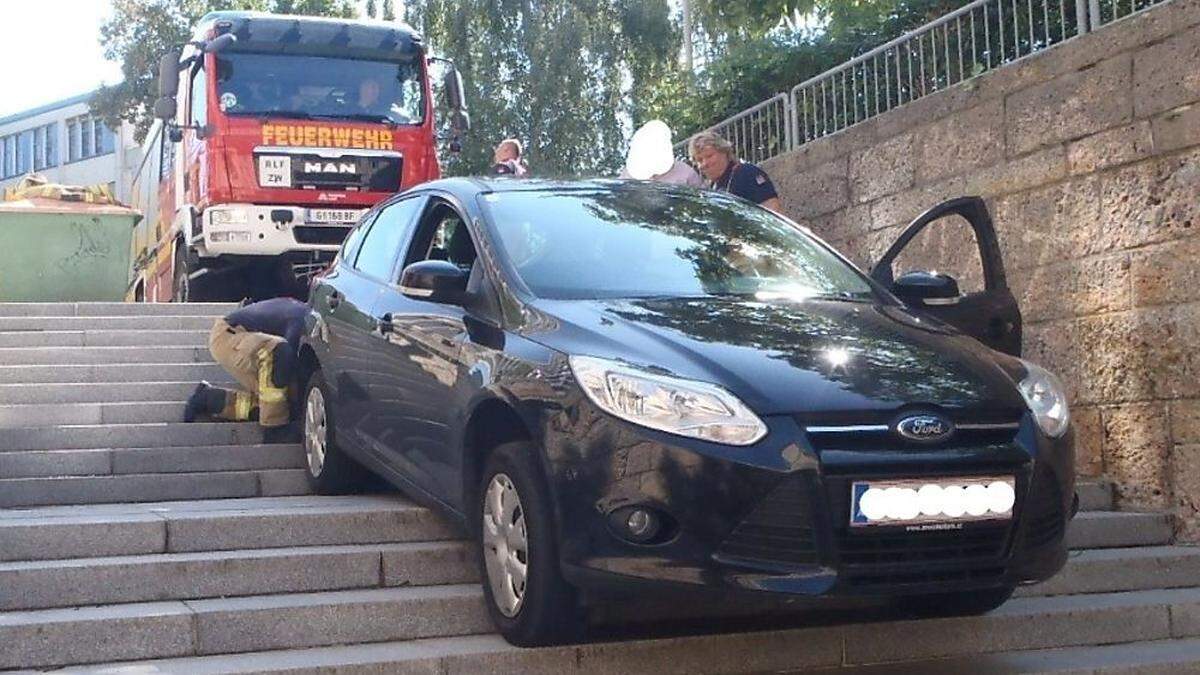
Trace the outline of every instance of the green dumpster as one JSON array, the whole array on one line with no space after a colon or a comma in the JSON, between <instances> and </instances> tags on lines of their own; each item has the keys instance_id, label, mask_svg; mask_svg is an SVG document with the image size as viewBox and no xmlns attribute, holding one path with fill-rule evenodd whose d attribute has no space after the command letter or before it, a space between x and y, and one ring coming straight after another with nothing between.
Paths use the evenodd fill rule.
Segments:
<instances>
[{"instance_id":1,"label":"green dumpster","mask_svg":"<svg viewBox=\"0 0 1200 675\"><path fill-rule=\"evenodd\" d=\"M130 272L130 254L134 227L141 217L138 211L117 205L66 201L36 197L0 203L0 302L95 301L120 301L124 299Z\"/></svg>"}]
</instances>

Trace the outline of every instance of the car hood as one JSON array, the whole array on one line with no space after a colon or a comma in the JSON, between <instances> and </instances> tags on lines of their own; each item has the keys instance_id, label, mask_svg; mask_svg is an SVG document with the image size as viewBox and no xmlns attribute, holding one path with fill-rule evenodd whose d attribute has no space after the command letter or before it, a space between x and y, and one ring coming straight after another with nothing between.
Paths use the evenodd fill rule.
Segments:
<instances>
[{"instance_id":1,"label":"car hood","mask_svg":"<svg viewBox=\"0 0 1200 675\"><path fill-rule=\"evenodd\" d=\"M530 308L538 317L527 324L526 336L564 353L610 358L724 386L760 414L893 411L913 403L952 410L1016 410L1024 406L1012 379L999 364L1000 355L933 319L893 306L843 301L761 302L734 296L621 300L537 300Z\"/></svg>"}]
</instances>

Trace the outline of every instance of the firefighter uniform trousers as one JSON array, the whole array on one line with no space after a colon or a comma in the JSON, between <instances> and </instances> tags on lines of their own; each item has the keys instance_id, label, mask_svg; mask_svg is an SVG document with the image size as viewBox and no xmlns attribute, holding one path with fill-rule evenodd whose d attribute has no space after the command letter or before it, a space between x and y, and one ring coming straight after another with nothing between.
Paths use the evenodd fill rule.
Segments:
<instances>
[{"instance_id":1,"label":"firefighter uniform trousers","mask_svg":"<svg viewBox=\"0 0 1200 675\"><path fill-rule=\"evenodd\" d=\"M286 425L290 419L285 388L275 386L272 378L275 347L286 342L282 337L261 333L249 332L240 327L232 327L223 319L217 319L210 334L209 343L210 352L216 361L239 382L243 390L225 390L225 406L214 418L234 421L249 421L257 408L259 423L266 428Z\"/></svg>"}]
</instances>

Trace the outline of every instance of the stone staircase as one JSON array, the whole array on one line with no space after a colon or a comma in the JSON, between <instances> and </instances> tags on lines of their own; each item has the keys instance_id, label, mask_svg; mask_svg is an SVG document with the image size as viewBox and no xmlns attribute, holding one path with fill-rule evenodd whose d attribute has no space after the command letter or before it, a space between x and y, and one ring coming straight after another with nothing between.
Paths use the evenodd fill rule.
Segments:
<instances>
[{"instance_id":1,"label":"stone staircase","mask_svg":"<svg viewBox=\"0 0 1200 675\"><path fill-rule=\"evenodd\" d=\"M179 424L182 402L199 377L227 381L203 346L213 317L231 309L226 305L0 304L0 670L69 668L72 672L287 673L331 672L733 673L831 669L841 673L984 672L1200 672L1200 549L1170 545L1171 521L1163 514L1113 513L1111 489L1099 482L1080 487L1083 509L1068 531L1075 553L1063 573L1046 584L1024 588L1003 608L981 617L911 621L871 608L757 617L745 610L705 621L659 620L648 610L641 625L600 625L589 644L535 650L511 648L490 630L476 573L460 536L433 513L393 493L339 497L306 495L302 449L295 444L266 444L254 424Z\"/></svg>"}]
</instances>

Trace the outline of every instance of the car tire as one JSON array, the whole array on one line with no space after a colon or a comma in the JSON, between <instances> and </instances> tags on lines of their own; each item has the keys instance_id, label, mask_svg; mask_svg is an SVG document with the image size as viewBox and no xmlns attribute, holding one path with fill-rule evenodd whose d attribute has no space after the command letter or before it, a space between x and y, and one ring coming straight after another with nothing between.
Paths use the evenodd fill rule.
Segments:
<instances>
[{"instance_id":1,"label":"car tire","mask_svg":"<svg viewBox=\"0 0 1200 675\"><path fill-rule=\"evenodd\" d=\"M969 591L906 596L899 599L897 604L904 613L917 618L927 618L980 615L991 611L1003 605L1014 593L1016 586L1008 585L1002 587Z\"/></svg>"},{"instance_id":2,"label":"car tire","mask_svg":"<svg viewBox=\"0 0 1200 675\"><path fill-rule=\"evenodd\" d=\"M535 450L528 442L513 442L498 446L488 457L476 496L475 521L477 558L487 606L494 624L507 641L518 646L535 646L561 643L579 638L583 627L583 615L578 605L576 590L562 578L549 492L535 462ZM509 557L524 563L524 583L503 561ZM524 545L523 557L518 547Z\"/></svg>"},{"instance_id":3,"label":"car tire","mask_svg":"<svg viewBox=\"0 0 1200 675\"><path fill-rule=\"evenodd\" d=\"M303 417L302 440L306 458L306 477L311 488L316 494L327 495L345 494L359 491L370 481L370 476L364 468L340 449L334 440L335 434L335 417L329 390L321 371L317 370L310 378L306 386L302 413Z\"/></svg>"}]
</instances>

